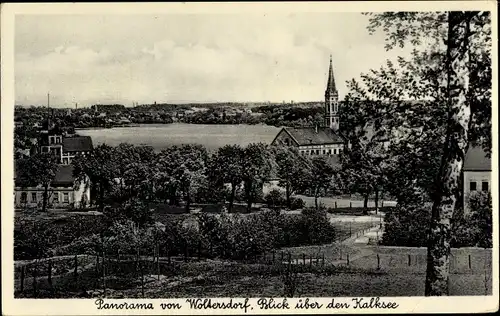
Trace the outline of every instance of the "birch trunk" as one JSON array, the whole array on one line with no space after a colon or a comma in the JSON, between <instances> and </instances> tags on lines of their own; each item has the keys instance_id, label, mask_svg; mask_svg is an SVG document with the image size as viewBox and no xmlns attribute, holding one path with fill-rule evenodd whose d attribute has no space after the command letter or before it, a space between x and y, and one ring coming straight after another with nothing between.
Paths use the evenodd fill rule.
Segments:
<instances>
[{"instance_id":1,"label":"birch trunk","mask_svg":"<svg viewBox=\"0 0 500 316\"><path fill-rule=\"evenodd\" d=\"M468 18L463 12L448 12L448 30L446 66L446 77L443 82L447 92L448 111L449 117L447 127L447 134L440 169L437 180L437 189L433 201L431 220L429 232L427 255L427 266L425 292L425 296L437 296L448 295L450 243L450 235L451 221L456 202L456 191L460 189L458 185L468 142L468 128L471 114L470 105L466 98L468 93L469 79L468 64L469 58L467 38L469 33Z\"/></svg>"}]
</instances>

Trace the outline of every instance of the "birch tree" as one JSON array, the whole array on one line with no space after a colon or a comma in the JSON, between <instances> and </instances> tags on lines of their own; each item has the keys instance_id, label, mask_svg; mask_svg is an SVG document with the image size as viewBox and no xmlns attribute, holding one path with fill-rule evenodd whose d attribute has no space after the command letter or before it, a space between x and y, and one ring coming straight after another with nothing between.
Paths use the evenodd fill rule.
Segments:
<instances>
[{"instance_id":1,"label":"birch tree","mask_svg":"<svg viewBox=\"0 0 500 316\"><path fill-rule=\"evenodd\" d=\"M370 19L369 31L374 31L381 27L387 34L386 48L390 49L397 45L402 47L408 44L422 46L424 39L427 44L423 51L414 50L412 62L400 60L400 65L405 69L397 75L393 67L392 72L381 69L377 76L373 75L365 81L378 88L367 92L382 98L389 99L404 95L410 99L421 100L416 103L431 105L423 108L441 110L441 115L434 117L426 115L427 119L442 122L442 134L433 133L440 145L438 153L439 161L430 192L432 207L431 223L429 229L427 271L425 291L426 296L448 295L450 240L451 221L457 201L457 193L460 189L459 182L464 159L469 143L481 145L489 153L491 148L491 24L489 12L454 12L413 13L403 12L374 14ZM394 119L385 119L394 127L402 123L410 126L398 129L396 141L423 138L426 120L417 118L417 124L412 124L408 117L391 115ZM400 103L410 107L410 102Z\"/></svg>"}]
</instances>

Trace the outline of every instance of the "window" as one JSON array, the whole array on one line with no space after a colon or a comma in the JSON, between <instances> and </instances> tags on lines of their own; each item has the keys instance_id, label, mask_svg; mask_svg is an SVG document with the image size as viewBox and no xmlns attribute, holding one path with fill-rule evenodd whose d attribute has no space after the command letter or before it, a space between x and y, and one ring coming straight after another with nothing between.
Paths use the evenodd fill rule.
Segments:
<instances>
[{"instance_id":1,"label":"window","mask_svg":"<svg viewBox=\"0 0 500 316\"><path fill-rule=\"evenodd\" d=\"M333 149L333 153L336 154L337 154L337 150L335 149Z\"/></svg>"},{"instance_id":2,"label":"window","mask_svg":"<svg viewBox=\"0 0 500 316\"><path fill-rule=\"evenodd\" d=\"M316 151L317 156L318 155L320 155L320 150L318 148Z\"/></svg>"},{"instance_id":3,"label":"window","mask_svg":"<svg viewBox=\"0 0 500 316\"><path fill-rule=\"evenodd\" d=\"M27 201L27 193L25 192L21 192L21 203L26 203Z\"/></svg>"},{"instance_id":4,"label":"window","mask_svg":"<svg viewBox=\"0 0 500 316\"><path fill-rule=\"evenodd\" d=\"M476 189L476 182L472 181L470 183L470 191L475 191Z\"/></svg>"},{"instance_id":5,"label":"window","mask_svg":"<svg viewBox=\"0 0 500 316\"><path fill-rule=\"evenodd\" d=\"M323 155L327 154L326 153L326 150L323 149Z\"/></svg>"},{"instance_id":6,"label":"window","mask_svg":"<svg viewBox=\"0 0 500 316\"><path fill-rule=\"evenodd\" d=\"M63 202L65 203L69 203L69 193L63 193Z\"/></svg>"},{"instance_id":7,"label":"window","mask_svg":"<svg viewBox=\"0 0 500 316\"><path fill-rule=\"evenodd\" d=\"M482 184L482 191L488 191L489 187L488 189L489 183L485 181L483 181Z\"/></svg>"},{"instance_id":8,"label":"window","mask_svg":"<svg viewBox=\"0 0 500 316\"><path fill-rule=\"evenodd\" d=\"M35 202L36 204L37 200L37 194L36 192L32 192L31 194L31 198L32 202Z\"/></svg>"},{"instance_id":9,"label":"window","mask_svg":"<svg viewBox=\"0 0 500 316\"><path fill-rule=\"evenodd\" d=\"M55 192L53 196L52 202L55 203L59 203L59 196L58 192Z\"/></svg>"}]
</instances>

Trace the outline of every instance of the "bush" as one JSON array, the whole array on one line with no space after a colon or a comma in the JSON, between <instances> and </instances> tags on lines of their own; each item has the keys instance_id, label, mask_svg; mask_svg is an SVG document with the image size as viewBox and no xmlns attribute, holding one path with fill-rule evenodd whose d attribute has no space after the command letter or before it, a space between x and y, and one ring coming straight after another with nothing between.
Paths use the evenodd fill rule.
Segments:
<instances>
[{"instance_id":1,"label":"bush","mask_svg":"<svg viewBox=\"0 0 500 316\"><path fill-rule=\"evenodd\" d=\"M488 248L492 247L492 217L491 194L479 192L470 196L469 203L470 213L464 214L462 210L457 210L454 215L451 232L451 246L455 248L464 247L484 247ZM392 246L426 247L428 230L430 224L431 212L431 207L397 206L391 210L387 210L384 220L385 224L385 229L381 244Z\"/></svg>"},{"instance_id":2,"label":"bush","mask_svg":"<svg viewBox=\"0 0 500 316\"><path fill-rule=\"evenodd\" d=\"M284 206L286 203L284 196L284 195L281 190L277 189L273 189L265 196L264 200L266 204L267 204L269 208L274 209Z\"/></svg>"},{"instance_id":3,"label":"bush","mask_svg":"<svg viewBox=\"0 0 500 316\"><path fill-rule=\"evenodd\" d=\"M492 227L492 200L490 192L482 192L473 195L469 199L469 207L471 211L471 218L472 225L475 229L474 234L474 239L475 243L478 247L491 248L492 246L492 238L493 234Z\"/></svg>"},{"instance_id":4,"label":"bush","mask_svg":"<svg viewBox=\"0 0 500 316\"><path fill-rule=\"evenodd\" d=\"M301 223L300 221L299 228L301 228L301 233L303 238L302 242L305 244L321 244L328 243L334 241L335 237L335 229L329 220L325 208L314 209L316 208L307 208L302 211Z\"/></svg>"},{"instance_id":5,"label":"bush","mask_svg":"<svg viewBox=\"0 0 500 316\"><path fill-rule=\"evenodd\" d=\"M386 212L384 220L385 224L384 232L381 244L385 245L396 246L423 247L427 246L427 233L430 222L431 211L431 207L421 207L421 208L409 206L398 206L391 210Z\"/></svg>"},{"instance_id":6,"label":"bush","mask_svg":"<svg viewBox=\"0 0 500 316\"><path fill-rule=\"evenodd\" d=\"M294 197L291 197L290 200L290 209L293 210L302 209L305 207L305 203L303 199Z\"/></svg>"},{"instance_id":7,"label":"bush","mask_svg":"<svg viewBox=\"0 0 500 316\"><path fill-rule=\"evenodd\" d=\"M458 214L453 231L454 233L453 243L457 247L463 247L474 246L486 248L492 248L492 204L490 192L476 192L469 196L468 206L469 212L465 214Z\"/></svg>"}]
</instances>

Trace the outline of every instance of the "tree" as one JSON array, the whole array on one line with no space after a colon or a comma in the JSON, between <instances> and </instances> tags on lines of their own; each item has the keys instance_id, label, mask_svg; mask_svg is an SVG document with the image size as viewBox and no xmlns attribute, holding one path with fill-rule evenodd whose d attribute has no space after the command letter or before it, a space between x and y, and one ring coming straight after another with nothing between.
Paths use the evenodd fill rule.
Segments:
<instances>
[{"instance_id":1,"label":"tree","mask_svg":"<svg viewBox=\"0 0 500 316\"><path fill-rule=\"evenodd\" d=\"M275 157L277 168L277 173L279 180L279 185L285 188L286 207L290 208L291 204L291 196L297 192L303 190L305 186L305 180L308 174L309 162L305 157L301 155L296 148L290 147L278 147L276 150Z\"/></svg>"},{"instance_id":2,"label":"tree","mask_svg":"<svg viewBox=\"0 0 500 316\"><path fill-rule=\"evenodd\" d=\"M316 156L312 159L310 171L306 179L307 183L307 187L311 190L313 195L315 199L315 205L316 209L319 209L318 198L324 195L327 190L331 187L332 182L332 178L336 172L332 165L328 162L326 158L321 156Z\"/></svg>"},{"instance_id":3,"label":"tree","mask_svg":"<svg viewBox=\"0 0 500 316\"><path fill-rule=\"evenodd\" d=\"M85 156L79 156L72 161L74 168L73 174L79 183L88 177L90 181L90 185L94 187L97 192L97 200L100 210L104 211L105 195L112 190L116 176L117 165L116 158L116 152L115 148L114 148L104 144L97 146L91 153Z\"/></svg>"},{"instance_id":4,"label":"tree","mask_svg":"<svg viewBox=\"0 0 500 316\"><path fill-rule=\"evenodd\" d=\"M231 212L234 201L237 188L243 180L243 168L244 150L238 145L225 145L217 150L217 152L212 155L209 162L208 175L209 181L218 187L222 189L227 182L230 186L230 191L228 212Z\"/></svg>"},{"instance_id":5,"label":"tree","mask_svg":"<svg viewBox=\"0 0 500 316\"><path fill-rule=\"evenodd\" d=\"M49 189L59 167L57 163L57 158L49 153L39 153L32 156L23 158L17 160L16 167L19 171L19 177L16 179L21 187L42 187L43 189L42 212L46 212L49 195Z\"/></svg>"},{"instance_id":6,"label":"tree","mask_svg":"<svg viewBox=\"0 0 500 316\"><path fill-rule=\"evenodd\" d=\"M157 167L158 172L155 176L159 191L169 197L170 205L178 204L178 195L182 195L186 203L186 209L188 212L193 193L199 188L199 184L203 181L206 166L208 158L208 154L205 148L201 145L195 145L188 144L180 146L173 146L170 148L162 151L159 155L159 161Z\"/></svg>"},{"instance_id":7,"label":"tree","mask_svg":"<svg viewBox=\"0 0 500 316\"><path fill-rule=\"evenodd\" d=\"M242 175L244 186L245 199L247 203L247 211L249 212L259 193L262 193L262 184L269 178L273 165L274 158L272 157L271 152L267 146L261 143L251 143L244 149Z\"/></svg>"},{"instance_id":8,"label":"tree","mask_svg":"<svg viewBox=\"0 0 500 316\"><path fill-rule=\"evenodd\" d=\"M383 143L376 140L373 140L363 145L359 142L353 143L351 147L344 150L341 155L342 167L342 171L344 180L348 185L350 192L357 192L363 195L364 199L364 207L366 213L367 211L369 196L374 192L376 197L376 207L378 207L378 196L381 189L385 182L386 172L385 168L386 164L386 155Z\"/></svg>"},{"instance_id":9,"label":"tree","mask_svg":"<svg viewBox=\"0 0 500 316\"><path fill-rule=\"evenodd\" d=\"M428 244L428 254L425 296L448 295L448 290L451 219L453 215L459 189L459 180L465 154L470 143L479 144L489 152L491 145L491 19L489 12L454 12L411 13L407 12L383 13L372 16L369 27L372 31L381 27L388 33L387 44L388 50L398 43L402 47L409 41L413 44L420 44L424 38L435 40L422 51L414 50L412 63L400 59L404 76L381 70L375 77L376 87L370 91L380 98L390 99L396 96L405 96L416 99L422 104L432 105L439 115L423 117L441 124L436 133L430 133L440 145L437 154L439 161L435 178L430 188L432 207ZM399 112L396 116L392 111L392 128L403 121L407 126L401 126L397 139L405 141L425 131L427 120L417 117L414 123ZM406 102L407 109L412 111L410 103ZM398 78L388 79L388 74Z\"/></svg>"}]
</instances>

